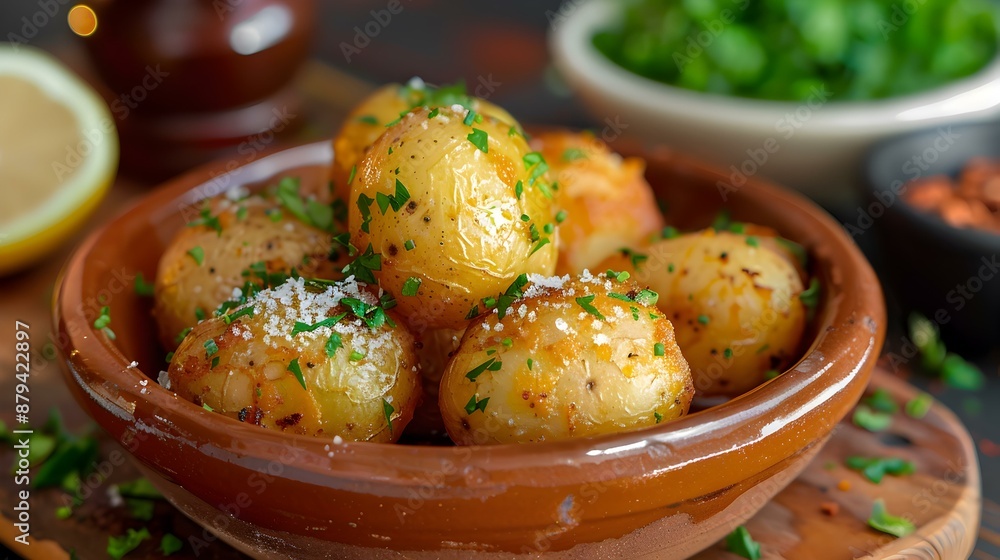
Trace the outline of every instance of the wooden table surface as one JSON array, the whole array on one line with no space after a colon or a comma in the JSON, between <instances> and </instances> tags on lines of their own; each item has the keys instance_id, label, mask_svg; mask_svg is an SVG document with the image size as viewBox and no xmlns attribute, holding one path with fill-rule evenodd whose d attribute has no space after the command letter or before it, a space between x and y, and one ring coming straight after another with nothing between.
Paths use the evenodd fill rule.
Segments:
<instances>
[{"instance_id":1,"label":"wooden table surface","mask_svg":"<svg viewBox=\"0 0 1000 560\"><path fill-rule=\"evenodd\" d=\"M979 476L973 444L958 421L946 409L937 406L922 422L899 416L890 431L904 438L876 436L844 423L810 467L747 524L751 532L764 546L765 558L822 558L890 557L961 558L967 557L978 537L981 546L971 557L983 560L996 559L989 551L1000 545L1000 506L988 501L980 511ZM90 423L66 390L49 338L52 288L62 265L72 250L72 242L40 265L24 273L0 280L0 367L8 373L14 369L14 320L30 324L32 334L31 421L41 425L51 408L58 408L69 427L78 428ZM33 493L32 534L45 540L26 547L13 543L13 530L9 521L13 514L12 477L5 477L0 485L0 540L11 549L0 552L34 558L65 558L72 548L81 559L103 558L108 535L122 533L126 527L139 527L122 509L109 506L105 491L111 483L136 478L137 472L130 462L117 467L70 520L56 520L54 510L61 503L59 490ZM315 62L308 66L298 83L308 102L311 125L303 130L301 141L329 136L345 110L370 87ZM888 477L877 487L842 466L848 455L888 455L904 456L917 464L917 473L910 477ZM873 497L884 496L892 513L908 515L918 522L918 533L898 540L869 529L865 524ZM96 228L148 191L149 186L121 178L89 222L86 229ZM155 517L147 525L153 533L172 532L184 538L201 530L166 503L158 504ZM904 401L914 389L884 373L876 381ZM214 543L203 557L225 559L242 557L221 543ZM160 558L151 541L126 558ZM735 558L719 545L697 556L701 559ZM13 375L0 376L0 393L13 398ZM15 418L11 406L0 407L0 418L12 427ZM830 517L819 510L823 502L836 503L840 513ZM102 450L106 457L117 445L103 437ZM0 457L0 470L12 459L13 453L6 449ZM191 549L187 547L173 557L194 558ZM851 485L847 492L836 489L841 480ZM975 524L982 511L983 526Z\"/></svg>"}]
</instances>

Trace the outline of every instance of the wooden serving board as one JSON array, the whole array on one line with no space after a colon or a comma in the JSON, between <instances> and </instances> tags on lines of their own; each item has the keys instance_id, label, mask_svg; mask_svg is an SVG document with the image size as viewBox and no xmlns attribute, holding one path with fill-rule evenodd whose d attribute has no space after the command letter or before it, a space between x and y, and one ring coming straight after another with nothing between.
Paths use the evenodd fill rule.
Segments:
<instances>
[{"instance_id":1,"label":"wooden serving board","mask_svg":"<svg viewBox=\"0 0 1000 560\"><path fill-rule=\"evenodd\" d=\"M899 414L886 434L870 434L844 421L811 465L747 524L752 536L763 545L764 558L831 559L906 557L956 559L968 557L976 541L980 512L979 473L971 438L950 411L937 404L922 421ZM147 527L153 536L125 559L163 558L157 550L162 534L169 532L187 541L194 536L210 543L197 556L189 543L171 558L235 559L244 557L223 543L207 538L203 530L165 502L157 504L152 521L135 522L123 507L110 506L107 491L112 484L136 479L140 474L130 461L112 461L125 451L102 434L101 454L107 476L91 479L88 499L69 520L58 520L55 512L65 499L59 490L31 492L31 546L15 543L15 489L13 476L0 476L0 544L0 556L50 560L68 559L71 550L82 560L109 558L105 552L109 535L120 535L128 528ZM0 396L13 402L14 320L31 324L33 359L30 387L32 424L43 424L50 408L58 408L68 427L79 432L90 421L71 398L48 343L52 286L72 247L66 247L37 268L13 277L0 279L0 371L11 372L0 377ZM330 134L340 115L368 88L332 69L312 62L304 73L299 88L307 98L315 127L305 129L303 142ZM842 466L845 458L852 455L901 456L916 463L917 473L903 478L887 477L877 486ZM918 524L918 532L900 540L867 528L865 524L875 497L884 497L890 513L909 516ZM148 187L120 179L87 227L94 229L142 195ZM872 386L888 388L902 404L917 390L886 373L877 373ZM697 559L736 559L719 544L698 555ZM0 471L7 473L14 456L6 446L0 452ZM12 406L0 405L0 419L15 428ZM824 502L836 503L839 513L830 517L820 509ZM990 519L1000 519L1000 506L986 504ZM836 488L843 480L851 487L846 491ZM996 534L986 529L984 540ZM975 558L991 559L984 552Z\"/></svg>"}]
</instances>

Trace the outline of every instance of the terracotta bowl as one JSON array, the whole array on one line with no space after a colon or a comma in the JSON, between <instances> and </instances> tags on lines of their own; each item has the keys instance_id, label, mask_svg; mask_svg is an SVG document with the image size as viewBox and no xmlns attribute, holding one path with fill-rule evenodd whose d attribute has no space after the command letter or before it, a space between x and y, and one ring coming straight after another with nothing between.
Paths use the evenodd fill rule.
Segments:
<instances>
[{"instance_id":1,"label":"terracotta bowl","mask_svg":"<svg viewBox=\"0 0 1000 560\"><path fill-rule=\"evenodd\" d=\"M332 154L325 141L274 153L246 163L218 162L167 184L89 238L67 265L56 294L54 315L62 348L66 348L66 378L76 399L105 430L124 444L144 472L177 508L206 528L200 547L209 547L218 538L257 558L544 558L684 557L709 546L751 516L805 467L835 426L861 396L884 340L885 316L880 285L865 259L836 222L802 197L753 179L723 200L716 183L725 179L723 172L669 151L647 151L649 179L665 202L669 221L680 228L704 227L723 206L730 209L734 219L769 225L808 248L824 291L801 361L783 375L729 402L644 431L549 443L469 448L359 443L334 444L331 440L287 435L230 420L180 399L154 381L165 366L149 313L151 302L134 294L128 279L140 272L151 279L165 245L193 214L196 201L237 185L259 186L281 175L298 175L306 184L324 180ZM109 305L117 341L108 341L91 326L100 306Z\"/></svg>"}]
</instances>

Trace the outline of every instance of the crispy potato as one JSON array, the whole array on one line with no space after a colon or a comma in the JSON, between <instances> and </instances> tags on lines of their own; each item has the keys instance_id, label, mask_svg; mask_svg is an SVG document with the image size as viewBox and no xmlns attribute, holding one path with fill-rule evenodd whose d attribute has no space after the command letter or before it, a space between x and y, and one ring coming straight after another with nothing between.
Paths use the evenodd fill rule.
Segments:
<instances>
[{"instance_id":1,"label":"crispy potato","mask_svg":"<svg viewBox=\"0 0 1000 560\"><path fill-rule=\"evenodd\" d=\"M345 199L350 195L349 181L352 170L367 150L386 129L386 125L398 119L413 108L424 106L429 108L462 104L482 114L491 116L520 129L520 125L506 110L483 99L467 96L462 85L436 88L415 79L405 86L398 84L389 84L377 89L351 111L344 121L333 142L335 156L331 176L337 193Z\"/></svg>"},{"instance_id":2,"label":"crispy potato","mask_svg":"<svg viewBox=\"0 0 1000 560\"><path fill-rule=\"evenodd\" d=\"M797 358L806 320L806 310L798 295L803 291L803 283L795 267L786 257L771 249L756 237L729 232L717 232L711 229L656 242L640 251L608 258L599 268L630 271L637 281L648 285L660 294L658 306L674 324L678 343L691 368L698 393L704 395L738 395L751 389L765 380L769 371L782 371Z\"/></svg>"},{"instance_id":3,"label":"crispy potato","mask_svg":"<svg viewBox=\"0 0 1000 560\"><path fill-rule=\"evenodd\" d=\"M239 201L232 201L222 197L210 201L202 219L182 229L169 245L160 260L155 283L155 303L153 313L158 324L161 343L167 351L176 348L185 332L207 317L249 280L258 281L254 276L244 276L251 265L262 262L268 273L289 273L293 267L303 276L339 279L343 263L337 260L331 261L331 235L296 219L288 212L282 212L275 201L267 196L254 195ZM346 259L346 252L339 256Z\"/></svg>"},{"instance_id":4,"label":"crispy potato","mask_svg":"<svg viewBox=\"0 0 1000 560\"><path fill-rule=\"evenodd\" d=\"M445 430L438 403L440 380L448 362L457 350L464 334L464 330L444 329L432 329L424 332L416 342L416 351L420 365L421 379L424 398L418 406L407 429L407 435L429 438L437 438L445 436Z\"/></svg>"},{"instance_id":5,"label":"crispy potato","mask_svg":"<svg viewBox=\"0 0 1000 560\"><path fill-rule=\"evenodd\" d=\"M484 298L495 296L523 272L552 273L557 256L552 193L544 168L519 134L509 134L510 126L488 116L467 126L463 121L475 117L449 108L429 109L416 109L383 134L361 161L352 187L349 222L353 242L361 251L370 245L381 255L381 268L375 273L380 285L396 296L400 311L417 333L429 328L463 328L470 310ZM482 149L473 141L482 138Z\"/></svg>"},{"instance_id":6,"label":"crispy potato","mask_svg":"<svg viewBox=\"0 0 1000 560\"><path fill-rule=\"evenodd\" d=\"M531 146L542 153L549 164L553 179L558 185L557 207L566 213L560 228L559 260L556 269L557 274L574 274L593 267L622 247L626 247L642 243L663 227L663 219L650 186L644 178L645 163L640 158L624 158L608 149L607 145L589 133L577 133L566 131L550 131L532 135Z\"/></svg>"},{"instance_id":7,"label":"crispy potato","mask_svg":"<svg viewBox=\"0 0 1000 560\"><path fill-rule=\"evenodd\" d=\"M521 299L513 302L503 316L496 311L471 324L442 378L439 401L448 434L459 445L546 441L611 433L647 427L686 414L693 395L691 373L674 339L673 328L654 305L655 295L632 282L593 276L586 272L575 279L532 275Z\"/></svg>"},{"instance_id":8,"label":"crispy potato","mask_svg":"<svg viewBox=\"0 0 1000 560\"><path fill-rule=\"evenodd\" d=\"M174 354L168 372L170 386L180 397L242 421L291 433L328 437L339 436L345 440L383 442L396 441L411 417L420 395L419 375L413 337L401 321L368 324L360 318L371 307L380 303L362 284L345 282L319 287L300 278L261 292L246 305L254 312L236 310L229 314L230 325L221 316L207 319L194 328ZM296 325L311 326L337 316L340 321L296 334Z\"/></svg>"}]
</instances>

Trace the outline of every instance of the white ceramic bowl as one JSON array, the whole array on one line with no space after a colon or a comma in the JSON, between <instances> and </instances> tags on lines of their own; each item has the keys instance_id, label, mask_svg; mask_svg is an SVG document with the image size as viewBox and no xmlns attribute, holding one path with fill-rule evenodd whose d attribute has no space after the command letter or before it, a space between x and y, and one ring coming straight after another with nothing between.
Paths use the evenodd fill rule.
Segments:
<instances>
[{"instance_id":1,"label":"white ceramic bowl","mask_svg":"<svg viewBox=\"0 0 1000 560\"><path fill-rule=\"evenodd\" d=\"M923 93L875 101L829 102L820 90L806 103L757 100L703 93L666 85L635 74L613 63L592 45L592 36L621 17L623 3L606 0L580 0L568 3L551 29L550 44L556 66L604 129L605 140L623 133L666 145L721 165L730 173L730 185L720 185L720 191L739 187L746 176L759 174L801 191L827 206L845 208L859 200L858 180L865 150L880 139L908 131L958 122L986 120L1000 115L1000 57L977 74Z\"/></svg>"}]
</instances>

